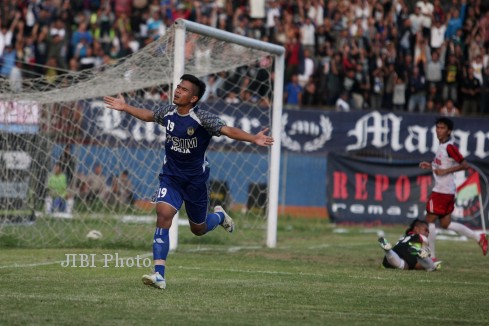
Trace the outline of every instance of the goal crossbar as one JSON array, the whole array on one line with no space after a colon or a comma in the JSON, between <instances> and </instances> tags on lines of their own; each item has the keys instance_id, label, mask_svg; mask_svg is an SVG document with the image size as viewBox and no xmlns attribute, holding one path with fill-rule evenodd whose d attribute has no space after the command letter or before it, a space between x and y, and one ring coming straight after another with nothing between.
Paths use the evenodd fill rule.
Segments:
<instances>
[{"instance_id":1,"label":"goal crossbar","mask_svg":"<svg viewBox=\"0 0 489 326\"><path fill-rule=\"evenodd\" d=\"M204 25L193 22L183 19L177 19L176 21L177 27L181 27L190 32L210 37L227 42L233 43L258 50L265 51L277 56L283 55L285 51L284 47L247 37L225 31Z\"/></svg>"}]
</instances>

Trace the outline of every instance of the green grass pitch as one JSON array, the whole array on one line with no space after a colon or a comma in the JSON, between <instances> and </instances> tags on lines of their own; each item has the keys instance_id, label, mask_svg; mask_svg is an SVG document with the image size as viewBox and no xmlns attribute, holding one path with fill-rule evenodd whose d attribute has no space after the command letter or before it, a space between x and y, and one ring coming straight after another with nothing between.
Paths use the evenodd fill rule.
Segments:
<instances>
[{"instance_id":1,"label":"green grass pitch","mask_svg":"<svg viewBox=\"0 0 489 326\"><path fill-rule=\"evenodd\" d=\"M116 267L113 261L105 265L104 255L119 255L126 263L128 258L151 258L151 227L147 227L148 239L147 247L123 248L101 242L97 245L42 249L24 248L0 247L0 325L197 325L410 325L417 324L444 325L489 325L489 257L484 257L474 241L437 241L437 256L444 261L442 270L437 272L385 270L379 267L384 252L378 247L376 230L359 227L345 227L342 233L326 220L280 218L279 223L277 249L270 249L263 247L263 228L241 228L232 236L219 229L203 237L194 237L186 227L180 227L180 243L176 252L169 253L166 290L159 290L143 286L141 276L151 270L145 267ZM63 267L61 263L66 259L66 254L94 255L93 267ZM399 226L383 226L383 230L390 241L394 242L404 230Z\"/></svg>"}]
</instances>

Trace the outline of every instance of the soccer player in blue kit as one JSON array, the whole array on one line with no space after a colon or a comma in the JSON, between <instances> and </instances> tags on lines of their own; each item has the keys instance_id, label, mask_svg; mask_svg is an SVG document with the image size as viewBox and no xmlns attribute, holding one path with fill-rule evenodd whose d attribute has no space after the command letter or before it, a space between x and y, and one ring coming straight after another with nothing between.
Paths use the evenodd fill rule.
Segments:
<instances>
[{"instance_id":1,"label":"soccer player in blue kit","mask_svg":"<svg viewBox=\"0 0 489 326\"><path fill-rule=\"evenodd\" d=\"M165 273L166 260L169 250L169 230L174 216L184 202L192 233L199 236L211 231L220 225L228 232L234 232L234 222L220 206L216 206L213 213L207 214L209 201L208 190L209 167L205 155L206 150L212 137L223 135L235 140L249 142L261 146L270 146L275 142L273 138L267 135L268 127L254 135L237 128L228 126L216 115L200 109L197 103L204 94L206 86L198 77L188 74L184 74L174 93L173 105L166 105L158 108L154 111L142 108L138 108L127 104L122 96L114 97L103 97L107 108L125 112L143 121L158 123L166 128L165 156L161 173L159 175L159 188L155 196L157 218L153 244L153 255L155 270L153 274L143 276L144 284L161 289L166 288Z\"/></svg>"}]
</instances>

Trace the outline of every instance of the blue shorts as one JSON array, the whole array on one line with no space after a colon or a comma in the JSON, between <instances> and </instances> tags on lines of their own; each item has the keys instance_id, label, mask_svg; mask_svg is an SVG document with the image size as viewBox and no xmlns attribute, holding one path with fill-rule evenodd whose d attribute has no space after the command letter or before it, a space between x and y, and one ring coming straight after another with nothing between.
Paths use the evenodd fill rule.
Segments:
<instances>
[{"instance_id":1,"label":"blue shorts","mask_svg":"<svg viewBox=\"0 0 489 326\"><path fill-rule=\"evenodd\" d=\"M179 210L185 201L185 207L189 220L195 224L202 224L206 222L209 202L209 191L208 178L209 174L208 169L202 177L189 180L183 180L180 178L163 174L159 174L159 188L153 198L153 202L160 203L164 202Z\"/></svg>"}]
</instances>

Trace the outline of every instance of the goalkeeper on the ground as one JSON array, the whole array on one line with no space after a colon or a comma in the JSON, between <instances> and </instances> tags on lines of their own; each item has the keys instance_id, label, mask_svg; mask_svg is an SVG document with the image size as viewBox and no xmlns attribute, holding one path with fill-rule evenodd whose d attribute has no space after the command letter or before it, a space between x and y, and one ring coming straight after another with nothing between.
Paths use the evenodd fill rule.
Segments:
<instances>
[{"instance_id":1,"label":"goalkeeper on the ground","mask_svg":"<svg viewBox=\"0 0 489 326\"><path fill-rule=\"evenodd\" d=\"M415 269L419 270L434 271L441 267L441 262L434 263L430 256L427 240L429 232L428 224L424 221L416 219L411 224L404 234L393 247L384 237L380 237L378 240L381 247L386 252L382 263L382 267L389 268L412 270Z\"/></svg>"}]
</instances>

